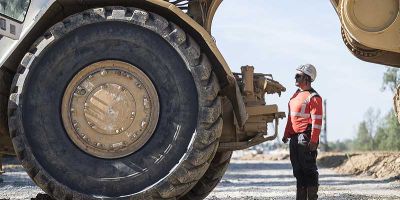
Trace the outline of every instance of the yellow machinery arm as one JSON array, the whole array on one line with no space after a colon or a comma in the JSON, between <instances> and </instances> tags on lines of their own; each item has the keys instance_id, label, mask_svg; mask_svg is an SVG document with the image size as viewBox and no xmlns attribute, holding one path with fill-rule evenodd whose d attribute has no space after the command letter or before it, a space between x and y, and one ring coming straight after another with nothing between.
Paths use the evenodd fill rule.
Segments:
<instances>
[{"instance_id":1,"label":"yellow machinery arm","mask_svg":"<svg viewBox=\"0 0 400 200\"><path fill-rule=\"evenodd\" d=\"M330 0L335 9L340 19L342 30L342 37L345 44L352 53L354 55L358 58L365 61L374 63L387 65L400 68L400 11L400 0ZM400 85L399 85L393 100L394 100L394 107L399 121L400 123Z\"/></svg>"},{"instance_id":2,"label":"yellow machinery arm","mask_svg":"<svg viewBox=\"0 0 400 200\"><path fill-rule=\"evenodd\" d=\"M392 66L396 67L400 67L400 35L399 31L400 27L399 0L330 0L335 9L339 17L342 28L342 36L345 44L356 57L364 61Z\"/></svg>"}]
</instances>

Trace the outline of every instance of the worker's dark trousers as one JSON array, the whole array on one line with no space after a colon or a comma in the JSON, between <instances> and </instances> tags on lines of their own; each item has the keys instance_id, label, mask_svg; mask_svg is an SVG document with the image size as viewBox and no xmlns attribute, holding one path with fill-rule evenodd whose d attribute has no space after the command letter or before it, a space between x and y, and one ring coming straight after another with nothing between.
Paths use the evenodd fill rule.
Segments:
<instances>
[{"instance_id":1,"label":"worker's dark trousers","mask_svg":"<svg viewBox=\"0 0 400 200\"><path fill-rule=\"evenodd\" d=\"M290 158L293 169L293 173L297 180L297 187L319 187L318 178L319 175L316 163L317 151L309 151L308 146L310 136L306 134L298 134L300 135L293 136L290 140Z\"/></svg>"}]
</instances>

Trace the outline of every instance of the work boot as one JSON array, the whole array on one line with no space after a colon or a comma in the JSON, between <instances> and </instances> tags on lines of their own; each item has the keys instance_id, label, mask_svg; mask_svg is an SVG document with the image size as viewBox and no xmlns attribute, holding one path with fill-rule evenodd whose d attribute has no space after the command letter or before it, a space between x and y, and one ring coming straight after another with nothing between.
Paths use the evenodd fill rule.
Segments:
<instances>
[{"instance_id":1,"label":"work boot","mask_svg":"<svg viewBox=\"0 0 400 200\"><path fill-rule=\"evenodd\" d=\"M307 188L305 187L297 187L296 200L307 200Z\"/></svg>"},{"instance_id":2,"label":"work boot","mask_svg":"<svg viewBox=\"0 0 400 200\"><path fill-rule=\"evenodd\" d=\"M312 187L308 187L307 190L308 196L308 200L317 200L318 198L318 194L317 196L318 191L318 187L314 187L316 186Z\"/></svg>"}]
</instances>

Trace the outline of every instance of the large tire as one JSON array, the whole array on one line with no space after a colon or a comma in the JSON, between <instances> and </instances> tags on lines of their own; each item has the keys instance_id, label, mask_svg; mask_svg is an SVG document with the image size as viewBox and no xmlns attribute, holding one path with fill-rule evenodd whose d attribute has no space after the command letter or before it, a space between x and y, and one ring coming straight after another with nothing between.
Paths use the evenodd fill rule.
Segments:
<instances>
[{"instance_id":1,"label":"large tire","mask_svg":"<svg viewBox=\"0 0 400 200\"><path fill-rule=\"evenodd\" d=\"M69 17L49 29L43 37L39 38L23 59L14 80L9 105L9 124L12 140L18 157L34 182L55 199L177 199L191 189L204 174L216 152L222 128L221 109L221 102L218 96L219 88L217 79L208 60L194 40L181 29L158 15L134 8L109 7L89 10ZM62 98L66 87L75 74L91 63L108 59L119 60L133 64L145 73L152 81L157 91L160 103L160 117L155 131L146 144L136 152L122 158L104 159L89 155L77 147L68 136L64 128L60 114Z\"/></svg>"},{"instance_id":2,"label":"large tire","mask_svg":"<svg viewBox=\"0 0 400 200\"><path fill-rule=\"evenodd\" d=\"M232 151L227 151L225 152L217 152L210 165L208 169L204 175L194 187L186 194L182 198L182 200L201 200L207 197L218 184L221 180L227 169L229 165L232 154Z\"/></svg>"},{"instance_id":3,"label":"large tire","mask_svg":"<svg viewBox=\"0 0 400 200\"><path fill-rule=\"evenodd\" d=\"M7 113L8 107L8 100L10 95L10 91L11 85L13 78L13 73L4 67L0 69L0 155L1 153L8 154L14 154L10 136L9 137L8 121L8 117Z\"/></svg>"}]
</instances>

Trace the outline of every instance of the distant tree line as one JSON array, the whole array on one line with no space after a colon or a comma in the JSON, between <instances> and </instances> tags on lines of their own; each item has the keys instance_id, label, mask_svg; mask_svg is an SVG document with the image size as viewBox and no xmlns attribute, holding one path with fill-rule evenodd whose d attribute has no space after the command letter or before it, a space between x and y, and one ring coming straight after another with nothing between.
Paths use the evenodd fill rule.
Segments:
<instances>
[{"instance_id":1,"label":"distant tree line","mask_svg":"<svg viewBox=\"0 0 400 200\"><path fill-rule=\"evenodd\" d=\"M400 151L400 126L396 115L394 110L392 109L385 115L382 118L380 115L380 111L370 108L365 114L364 120L360 122L358 126L356 138L353 140L338 141L329 143L329 149L333 151L346 151L350 150L357 151L368 151L372 150L393 151ZM382 90L389 90L395 93L397 85L400 83L400 74L397 68L388 68L384 74L383 79Z\"/></svg>"},{"instance_id":2,"label":"distant tree line","mask_svg":"<svg viewBox=\"0 0 400 200\"><path fill-rule=\"evenodd\" d=\"M355 150L365 150L363 151L372 150L399 151L400 151L400 127L396 116L392 108L388 114L381 119L378 118L374 119L380 122L376 125L376 129L373 133L368 127L368 122L362 121L359 125L357 133L357 136L354 141L353 148Z\"/></svg>"}]
</instances>

